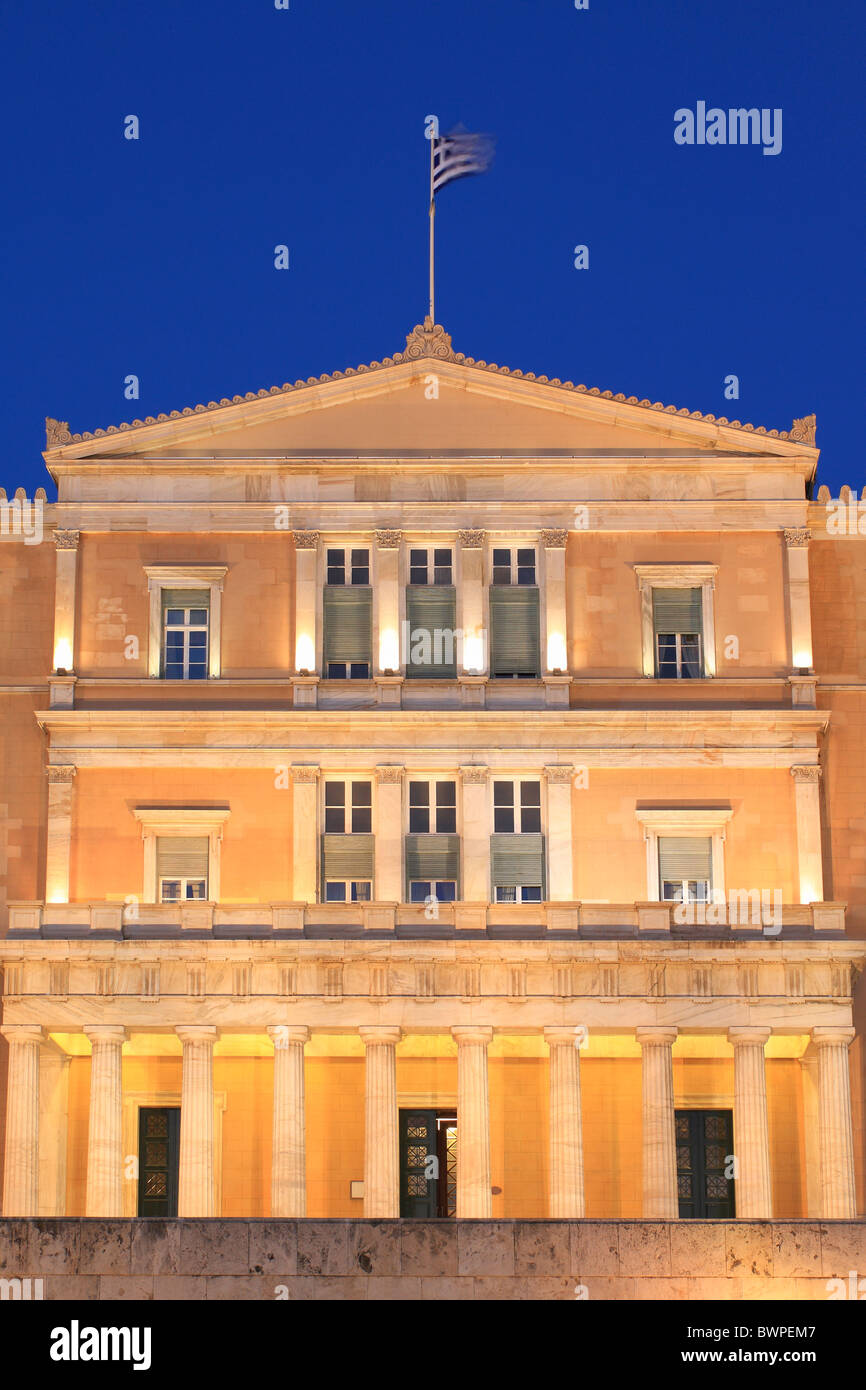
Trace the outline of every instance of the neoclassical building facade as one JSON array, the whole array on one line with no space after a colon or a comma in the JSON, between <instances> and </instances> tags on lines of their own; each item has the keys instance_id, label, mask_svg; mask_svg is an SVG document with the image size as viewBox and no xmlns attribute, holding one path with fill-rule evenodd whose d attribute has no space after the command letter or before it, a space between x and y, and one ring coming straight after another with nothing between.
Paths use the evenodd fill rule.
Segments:
<instances>
[{"instance_id":1,"label":"neoclassical building facade","mask_svg":"<svg viewBox=\"0 0 866 1390\"><path fill-rule=\"evenodd\" d=\"M86 434L49 419L45 458L59 501L42 505L41 545L4 533L2 934L3 1215L14 1216L853 1218L864 1211L860 973L866 953L866 638L866 548L856 496L840 499L856 525L833 531L827 495L813 496L818 456L813 416L779 432L510 370L456 354L444 329L426 322L385 361Z\"/></svg>"}]
</instances>

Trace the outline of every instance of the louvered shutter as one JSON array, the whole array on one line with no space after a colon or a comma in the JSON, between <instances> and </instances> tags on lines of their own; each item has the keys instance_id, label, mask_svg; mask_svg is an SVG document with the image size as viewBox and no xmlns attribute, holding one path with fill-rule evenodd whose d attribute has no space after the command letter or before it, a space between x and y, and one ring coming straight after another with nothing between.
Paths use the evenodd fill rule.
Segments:
<instances>
[{"instance_id":1,"label":"louvered shutter","mask_svg":"<svg viewBox=\"0 0 866 1390\"><path fill-rule=\"evenodd\" d=\"M712 841L710 837L660 836L658 843L660 881L680 882L685 881L712 882Z\"/></svg>"},{"instance_id":2,"label":"louvered shutter","mask_svg":"<svg viewBox=\"0 0 866 1390\"><path fill-rule=\"evenodd\" d=\"M408 834L405 843L406 871L407 882L414 880L442 880L459 882L460 840L458 834Z\"/></svg>"},{"instance_id":3,"label":"louvered shutter","mask_svg":"<svg viewBox=\"0 0 866 1390\"><path fill-rule=\"evenodd\" d=\"M502 586L490 587L491 670L492 676L539 675L539 589L534 586Z\"/></svg>"},{"instance_id":4,"label":"louvered shutter","mask_svg":"<svg viewBox=\"0 0 866 1390\"><path fill-rule=\"evenodd\" d=\"M702 592L700 588L654 588L652 592L653 600L653 625L655 634L700 634L702 630Z\"/></svg>"},{"instance_id":5,"label":"louvered shutter","mask_svg":"<svg viewBox=\"0 0 866 1390\"><path fill-rule=\"evenodd\" d=\"M544 894L544 851L543 836L539 833L526 834L495 834L491 836L491 872L493 887L513 887L527 885L540 885Z\"/></svg>"},{"instance_id":6,"label":"louvered shutter","mask_svg":"<svg viewBox=\"0 0 866 1390\"><path fill-rule=\"evenodd\" d=\"M168 878L207 879L209 842L208 837L161 837L157 836L157 879Z\"/></svg>"},{"instance_id":7,"label":"louvered shutter","mask_svg":"<svg viewBox=\"0 0 866 1390\"><path fill-rule=\"evenodd\" d=\"M406 610L408 629L408 641L406 653L406 674L410 677L443 678L456 678L456 590L454 586L416 586L406 587ZM429 660L413 661L412 656L415 649L419 655L429 656Z\"/></svg>"},{"instance_id":8,"label":"louvered shutter","mask_svg":"<svg viewBox=\"0 0 866 1390\"><path fill-rule=\"evenodd\" d=\"M206 588L197 588L188 590L178 589L162 589L163 612L169 608L180 608L184 609L193 608L209 610L210 598L210 591Z\"/></svg>"},{"instance_id":9,"label":"louvered shutter","mask_svg":"<svg viewBox=\"0 0 866 1390\"><path fill-rule=\"evenodd\" d=\"M372 590L371 586L347 585L343 586L325 586L323 593L323 642L325 667L329 663L372 663Z\"/></svg>"},{"instance_id":10,"label":"louvered shutter","mask_svg":"<svg viewBox=\"0 0 866 1390\"><path fill-rule=\"evenodd\" d=\"M322 838L322 853L323 875L326 880L368 880L372 882L374 858L374 836L370 834L337 834L325 833Z\"/></svg>"}]
</instances>

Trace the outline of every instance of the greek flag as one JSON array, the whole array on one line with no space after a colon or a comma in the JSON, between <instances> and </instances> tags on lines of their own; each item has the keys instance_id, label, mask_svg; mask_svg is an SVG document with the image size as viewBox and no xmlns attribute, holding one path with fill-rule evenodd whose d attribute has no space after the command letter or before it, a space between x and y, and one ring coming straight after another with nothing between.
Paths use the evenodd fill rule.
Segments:
<instances>
[{"instance_id":1,"label":"greek flag","mask_svg":"<svg viewBox=\"0 0 866 1390\"><path fill-rule=\"evenodd\" d=\"M436 138L433 142L432 194L434 195L449 182L467 176L485 172L490 166L493 156L493 140L488 135L467 133L458 129L450 134Z\"/></svg>"}]
</instances>

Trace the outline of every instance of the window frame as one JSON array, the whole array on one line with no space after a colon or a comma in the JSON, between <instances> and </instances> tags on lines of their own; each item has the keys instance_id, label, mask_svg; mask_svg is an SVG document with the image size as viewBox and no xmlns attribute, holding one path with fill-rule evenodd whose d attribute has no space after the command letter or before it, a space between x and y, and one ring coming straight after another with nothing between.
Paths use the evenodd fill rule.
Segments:
<instances>
[{"instance_id":1,"label":"window frame","mask_svg":"<svg viewBox=\"0 0 866 1390\"><path fill-rule=\"evenodd\" d=\"M456 587L456 557L454 543L449 541L443 544L407 541L406 577L406 587ZM449 555L448 565L451 577L440 584L435 578L436 563L435 558L435 551L447 551ZM422 585L412 578L412 572L420 567L413 562L413 554L422 551L426 554L424 565L427 578ZM432 581L429 577L431 573L435 576Z\"/></svg>"},{"instance_id":2,"label":"window frame","mask_svg":"<svg viewBox=\"0 0 866 1390\"><path fill-rule=\"evenodd\" d=\"M421 776L407 775L406 782L404 828L403 836L414 834L434 834L438 835L461 834L460 817L460 800L458 790L458 778L449 776ZM451 784L454 788L454 830L430 829L429 825L438 819L439 808L434 788L441 784ZM413 783L426 785L429 793L427 807L429 818L427 830L417 830L412 827L411 787ZM450 806L441 809L450 810Z\"/></svg>"},{"instance_id":3,"label":"window frame","mask_svg":"<svg viewBox=\"0 0 866 1390\"><path fill-rule=\"evenodd\" d=\"M513 889L516 896L513 900L502 898L497 895L506 890L506 886L500 885L493 885L493 900L496 905L512 905L528 903L538 904L544 902L543 885L516 885ZM530 890L534 892L537 887L538 896L526 899L522 896L525 891Z\"/></svg>"},{"instance_id":4,"label":"window frame","mask_svg":"<svg viewBox=\"0 0 866 1390\"><path fill-rule=\"evenodd\" d=\"M323 904L330 905L342 903L351 905L357 903L372 902L372 880L368 879L361 880L327 878L323 880ZM341 898L329 898L327 887L341 885L347 890L345 896ZM368 897L353 897L352 893L355 887L366 884L369 889Z\"/></svg>"},{"instance_id":5,"label":"window frame","mask_svg":"<svg viewBox=\"0 0 866 1390\"><path fill-rule=\"evenodd\" d=\"M158 879L157 888L157 900L160 905L171 905L189 902L207 902L208 883L207 876L203 879L197 878L176 878L164 876ZM169 882L177 882L180 886L180 895L176 898L163 898L163 885ZM184 888L194 883L202 883L204 887L204 896L187 896L184 892Z\"/></svg>"},{"instance_id":6,"label":"window frame","mask_svg":"<svg viewBox=\"0 0 866 1390\"><path fill-rule=\"evenodd\" d=\"M540 588L539 579L539 544L535 541L515 541L511 539L501 543L492 538L490 546L490 587L535 587ZM529 584L520 582L518 576L521 567L518 558L519 551L533 551L533 581ZM504 567L495 563L495 552L509 550L509 566L510 576L507 584L494 578L496 569Z\"/></svg>"},{"instance_id":7,"label":"window frame","mask_svg":"<svg viewBox=\"0 0 866 1390\"><path fill-rule=\"evenodd\" d=\"M373 787L375 779L368 777L356 777L350 774L342 776L327 776L322 778L322 819L323 833L347 835L356 834L375 834L374 801ZM338 806L328 806L327 797L327 787L342 785L344 792L342 809L343 813L343 828L338 830L330 829L328 825L328 810L339 810ZM370 825L364 830L354 828L355 811L369 811ZM370 796L369 802L355 801L353 788L365 785L369 788ZM350 788L348 795L344 789Z\"/></svg>"},{"instance_id":8,"label":"window frame","mask_svg":"<svg viewBox=\"0 0 866 1390\"><path fill-rule=\"evenodd\" d=\"M711 839L712 861L712 880L708 902L713 902L719 894L726 895L724 846L726 838L726 827L733 815L733 808L670 809L636 809L636 818L644 833L646 845L647 885L647 902L673 902L662 897L658 842L660 837L689 838L704 835Z\"/></svg>"},{"instance_id":9,"label":"window frame","mask_svg":"<svg viewBox=\"0 0 866 1390\"><path fill-rule=\"evenodd\" d=\"M155 905L173 905L161 903L157 873L157 839L161 837L172 838L207 836L209 840L206 886L208 895L207 899L179 899L174 905L180 906L185 902L220 902L221 843L225 824L230 814L230 808L196 809L147 807L133 809L133 816L140 823L144 850L143 865L142 902Z\"/></svg>"},{"instance_id":10,"label":"window frame","mask_svg":"<svg viewBox=\"0 0 866 1390\"><path fill-rule=\"evenodd\" d=\"M208 592L208 679L219 679L221 674L221 604L223 585L228 569L227 565L211 566L191 564L187 565L144 565L149 597L148 678L153 679L167 679L162 675L164 622L163 617L163 589L201 589Z\"/></svg>"},{"instance_id":11,"label":"window frame","mask_svg":"<svg viewBox=\"0 0 866 1390\"><path fill-rule=\"evenodd\" d=\"M701 588L701 648L702 676L693 679L713 679L716 675L716 658L714 608L715 578L719 568L718 564L689 562L665 564L635 564L634 570L640 594L643 674L646 679L667 680L671 678L656 676L656 645L653 620L653 605L652 592L654 588Z\"/></svg>"},{"instance_id":12,"label":"window frame","mask_svg":"<svg viewBox=\"0 0 866 1390\"><path fill-rule=\"evenodd\" d=\"M209 603L200 605L207 615L204 624L193 624L186 619L186 615L197 610L190 606L172 610L162 602L162 637L161 668L162 680L196 680L201 678L190 676L189 671L192 646L187 639L195 632L204 631L206 635L205 650L207 655L204 664L206 669L204 678L207 678L209 669L210 623ZM184 638L182 649L183 654L181 664L184 672L180 677L166 675L166 669L169 664L168 641L169 633L182 633ZM184 624L168 624L166 615L170 611L180 611L185 614ZM173 659L172 664L178 663Z\"/></svg>"},{"instance_id":13,"label":"window frame","mask_svg":"<svg viewBox=\"0 0 866 1390\"><path fill-rule=\"evenodd\" d=\"M490 780L491 834L545 834L542 778L529 777L519 774L512 776L501 776L491 773ZM498 829L496 825L496 811L502 807L496 808L496 783L510 783L512 790L511 810L514 818L512 828L508 830ZM516 788L524 782L537 784L539 789L538 814L539 823L537 829L525 830L523 824L524 810L536 810L535 804L524 807L522 797L516 793Z\"/></svg>"}]
</instances>

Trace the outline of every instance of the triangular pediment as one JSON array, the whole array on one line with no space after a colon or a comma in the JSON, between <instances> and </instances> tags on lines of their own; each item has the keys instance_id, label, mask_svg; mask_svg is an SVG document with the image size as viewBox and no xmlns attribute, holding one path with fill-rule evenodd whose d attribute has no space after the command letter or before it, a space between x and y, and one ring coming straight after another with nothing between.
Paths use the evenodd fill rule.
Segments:
<instances>
[{"instance_id":1,"label":"triangular pediment","mask_svg":"<svg viewBox=\"0 0 866 1390\"><path fill-rule=\"evenodd\" d=\"M814 453L814 424L802 420L800 434L765 430L681 409L504 368L455 354L443 329L424 325L408 336L406 352L362 367L180 411L87 434L71 435L66 425L49 421L48 466L111 457L133 460L185 458L267 458L463 454L512 456L559 452L580 455L798 455Z\"/></svg>"}]
</instances>

